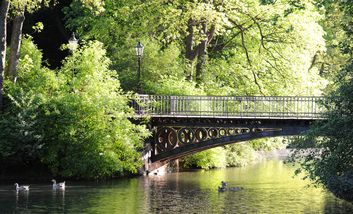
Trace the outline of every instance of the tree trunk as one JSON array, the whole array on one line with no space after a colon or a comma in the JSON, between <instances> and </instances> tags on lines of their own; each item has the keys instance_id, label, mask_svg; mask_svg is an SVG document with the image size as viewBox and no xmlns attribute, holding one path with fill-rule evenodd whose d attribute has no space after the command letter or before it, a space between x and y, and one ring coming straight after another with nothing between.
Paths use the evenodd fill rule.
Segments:
<instances>
[{"instance_id":1,"label":"tree trunk","mask_svg":"<svg viewBox=\"0 0 353 214\"><path fill-rule=\"evenodd\" d=\"M185 38L185 57L188 61L189 65L189 72L185 73L187 74L187 79L191 81L192 81L194 65L196 58L196 66L195 77L197 85L201 84L203 70L205 62L206 62L207 48L215 33L215 27L216 26L212 25L209 31L207 28L207 24L206 20L204 20L200 23L195 23L195 21L191 19L189 19L188 24L188 34ZM193 48L194 38L194 32L193 28L195 24L200 24L202 25L202 29L205 35L205 39L199 43L199 44L194 47Z\"/></svg>"},{"instance_id":2,"label":"tree trunk","mask_svg":"<svg viewBox=\"0 0 353 214\"><path fill-rule=\"evenodd\" d=\"M196 84L198 85L201 83L203 70L204 69L204 65L206 61L207 48L214 35L215 31L215 27L216 26L212 25L210 30L208 31L207 21L206 23L205 19L202 24L202 28L204 33L206 34L206 36L205 40L201 41L197 48L198 53L197 54L196 74Z\"/></svg>"},{"instance_id":3,"label":"tree trunk","mask_svg":"<svg viewBox=\"0 0 353 214\"><path fill-rule=\"evenodd\" d=\"M203 67L205 63L206 59L206 55L207 41L205 40L198 45L198 54L196 68L196 83L198 86L201 82L202 78L201 78L203 71Z\"/></svg>"},{"instance_id":4,"label":"tree trunk","mask_svg":"<svg viewBox=\"0 0 353 214\"><path fill-rule=\"evenodd\" d=\"M191 19L189 19L188 24L188 34L185 39L186 50L185 51L185 57L188 61L189 67L187 71L186 72L186 76L187 80L192 81L193 71L193 62L196 56L196 51L193 47L194 32L193 29L194 21Z\"/></svg>"},{"instance_id":5,"label":"tree trunk","mask_svg":"<svg viewBox=\"0 0 353 214\"><path fill-rule=\"evenodd\" d=\"M6 59L6 31L7 17L9 9L10 3L8 0L2 0L2 2L0 8L0 38L1 42L0 43L0 112L2 112L3 108L3 84L4 74Z\"/></svg>"},{"instance_id":6,"label":"tree trunk","mask_svg":"<svg viewBox=\"0 0 353 214\"><path fill-rule=\"evenodd\" d=\"M23 25L25 18L23 10L16 15L16 16L13 21L13 24L11 38L11 46L9 59L8 74L11 80L15 83L17 78L17 67L20 55L21 40L22 36L22 31Z\"/></svg>"}]
</instances>

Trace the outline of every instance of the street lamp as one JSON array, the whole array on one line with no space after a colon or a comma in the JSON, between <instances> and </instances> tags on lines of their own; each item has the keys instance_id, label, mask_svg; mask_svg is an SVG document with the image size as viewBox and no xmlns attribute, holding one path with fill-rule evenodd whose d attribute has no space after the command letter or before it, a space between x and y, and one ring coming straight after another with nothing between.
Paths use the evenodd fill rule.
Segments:
<instances>
[{"instance_id":1,"label":"street lamp","mask_svg":"<svg viewBox=\"0 0 353 214\"><path fill-rule=\"evenodd\" d=\"M144 46L140 43L142 42L138 42L136 46L135 45L136 54L138 62L138 85L137 92L141 92L141 85L140 81L141 73L141 59L143 54L144 48Z\"/></svg>"},{"instance_id":2,"label":"street lamp","mask_svg":"<svg viewBox=\"0 0 353 214\"><path fill-rule=\"evenodd\" d=\"M72 51L76 49L78 45L78 38L77 40L74 33L72 33L72 34L68 41L69 49Z\"/></svg>"}]
</instances>

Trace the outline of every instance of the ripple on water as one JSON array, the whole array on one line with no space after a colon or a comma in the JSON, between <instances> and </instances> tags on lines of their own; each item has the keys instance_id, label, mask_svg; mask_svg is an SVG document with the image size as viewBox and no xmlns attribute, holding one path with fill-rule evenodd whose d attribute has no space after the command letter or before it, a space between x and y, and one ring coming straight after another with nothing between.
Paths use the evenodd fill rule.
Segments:
<instances>
[{"instance_id":1,"label":"ripple on water","mask_svg":"<svg viewBox=\"0 0 353 214\"><path fill-rule=\"evenodd\" d=\"M17 193L13 189L13 185L0 185L0 213L139 213L263 213L353 213L353 205L337 198L322 189L310 188L306 187L308 183L293 175L294 168L286 165L281 161L266 161L253 166L242 168L233 168L217 170L175 173L162 176L145 177L126 179L97 183L67 182L67 189L63 191L53 191L49 184L32 184L29 193ZM227 181L230 186L240 186L245 188L240 191L218 193L217 188L222 180Z\"/></svg>"}]
</instances>

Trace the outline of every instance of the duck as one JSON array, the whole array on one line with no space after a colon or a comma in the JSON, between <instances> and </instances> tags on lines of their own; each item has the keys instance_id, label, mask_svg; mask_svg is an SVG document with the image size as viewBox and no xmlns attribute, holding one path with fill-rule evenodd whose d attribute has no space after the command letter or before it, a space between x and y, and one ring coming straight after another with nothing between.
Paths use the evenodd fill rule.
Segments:
<instances>
[{"instance_id":1,"label":"duck","mask_svg":"<svg viewBox=\"0 0 353 214\"><path fill-rule=\"evenodd\" d=\"M218 192L224 192L228 189L227 188L220 186L218 186Z\"/></svg>"},{"instance_id":2,"label":"duck","mask_svg":"<svg viewBox=\"0 0 353 214\"><path fill-rule=\"evenodd\" d=\"M227 182L221 181L221 185L223 189L224 188L229 184Z\"/></svg>"},{"instance_id":3,"label":"duck","mask_svg":"<svg viewBox=\"0 0 353 214\"><path fill-rule=\"evenodd\" d=\"M65 189L65 181L58 183L57 184L55 179L52 179L53 185L53 189Z\"/></svg>"},{"instance_id":4,"label":"duck","mask_svg":"<svg viewBox=\"0 0 353 214\"><path fill-rule=\"evenodd\" d=\"M218 186L218 192L223 192L227 190L226 185L227 187L227 183L223 181L221 181L221 186Z\"/></svg>"},{"instance_id":5,"label":"duck","mask_svg":"<svg viewBox=\"0 0 353 214\"><path fill-rule=\"evenodd\" d=\"M29 185L27 186L19 186L19 184L17 183L14 184L16 188L16 191L28 191L29 189Z\"/></svg>"}]
</instances>

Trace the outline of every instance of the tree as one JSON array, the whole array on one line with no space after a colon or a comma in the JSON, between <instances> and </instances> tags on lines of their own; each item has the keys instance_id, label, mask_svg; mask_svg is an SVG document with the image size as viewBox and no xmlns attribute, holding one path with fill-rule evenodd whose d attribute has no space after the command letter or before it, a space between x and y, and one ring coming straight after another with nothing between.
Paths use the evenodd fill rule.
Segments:
<instances>
[{"instance_id":1,"label":"tree","mask_svg":"<svg viewBox=\"0 0 353 214\"><path fill-rule=\"evenodd\" d=\"M56 0L3 0L1 4L0 19L0 23L1 27L0 32L0 36L1 40L0 45L0 55L1 59L0 66L0 112L3 107L3 81L6 76L10 76L11 81L16 81L16 68L18 64L20 49L23 23L25 18L24 16L25 12L32 12L38 9L43 5L47 5L51 2ZM9 62L8 69L5 68L6 62L6 43L7 37L6 28L10 8L15 15L13 23L13 28L11 36L11 42L10 57Z\"/></svg>"},{"instance_id":2,"label":"tree","mask_svg":"<svg viewBox=\"0 0 353 214\"><path fill-rule=\"evenodd\" d=\"M3 108L3 84L5 67L6 59L6 51L7 25L7 16L10 4L10 2L6 0L3 0L0 6L0 41L1 39L0 46L0 113L2 112Z\"/></svg>"},{"instance_id":3,"label":"tree","mask_svg":"<svg viewBox=\"0 0 353 214\"><path fill-rule=\"evenodd\" d=\"M306 178L310 178L315 184L322 184L336 195L350 201L353 201L353 161L352 157L353 151L353 133L352 129L353 121L353 100L352 96L353 92L353 48L352 28L351 30L353 11L352 2L344 1L339 2L333 1L319 1L320 5L326 7L331 13L329 17L336 16L340 17L331 21L340 24L337 26L328 24L329 31L332 36L331 39L336 41L330 43L340 48L341 52L344 57L340 57L347 63L336 76L334 85L331 89L326 97L326 102L321 104L328 110L325 115L325 119L315 124L306 135L294 141L293 146L303 149L297 151L293 157L301 161L301 166L296 172L305 171L307 174ZM343 64L342 60L337 62L338 67ZM336 73L334 68L329 71ZM337 58L335 55L331 58Z\"/></svg>"},{"instance_id":4,"label":"tree","mask_svg":"<svg viewBox=\"0 0 353 214\"><path fill-rule=\"evenodd\" d=\"M31 166L48 169L55 176L82 178L99 178L128 173L136 173L141 164L139 149L143 147L142 142L149 134L143 125L135 125L130 121L135 112L128 106L129 96L123 94L115 71L109 69L110 61L106 56L101 43L91 42L76 50L64 60L63 65L59 70L54 71L42 66L41 53L29 39L24 39L18 73L19 81L15 84L10 81L6 81L6 88L10 100L9 105L0 120L0 162L3 170L14 168L25 171Z\"/></svg>"},{"instance_id":5,"label":"tree","mask_svg":"<svg viewBox=\"0 0 353 214\"><path fill-rule=\"evenodd\" d=\"M308 94L319 93L313 90L325 85L319 76L317 68L309 69L312 60L316 52L324 51L323 31L319 24L320 16L317 10L311 2L303 3L285 0L268 3L262 3L256 0L228 1L166 1L156 0L147 2L125 1L116 2L109 0L104 0L103 9L98 13L93 13L76 0L66 12L69 27L78 31L82 38L102 41L108 47L108 51L120 73L123 87L129 89L126 85L131 85L132 71L136 64L133 58L132 48L137 40L141 40L147 45L143 64L144 86L153 84L157 81L163 81L168 78L187 79L195 81L198 87L207 89L207 94L260 94L264 95L287 94ZM305 82L309 82L308 87L304 88L297 86ZM173 49L174 55L165 55ZM160 59L155 61L150 55ZM167 64L168 59L173 63Z\"/></svg>"}]
</instances>

